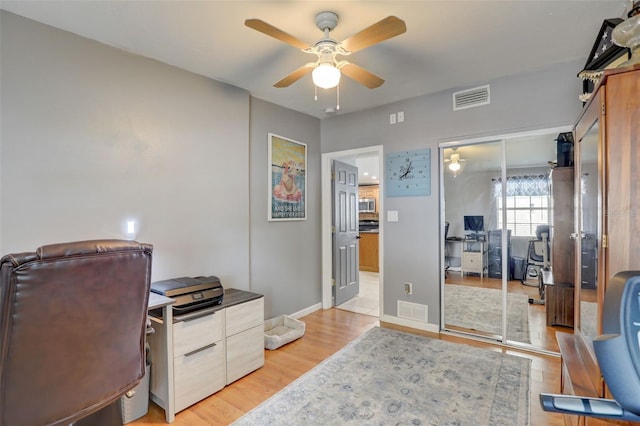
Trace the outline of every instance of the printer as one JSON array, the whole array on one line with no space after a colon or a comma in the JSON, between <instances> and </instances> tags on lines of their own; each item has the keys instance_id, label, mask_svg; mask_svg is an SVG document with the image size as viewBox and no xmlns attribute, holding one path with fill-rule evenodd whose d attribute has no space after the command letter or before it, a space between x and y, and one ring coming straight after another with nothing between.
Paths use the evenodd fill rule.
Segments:
<instances>
[{"instance_id":1,"label":"printer","mask_svg":"<svg viewBox=\"0 0 640 426\"><path fill-rule=\"evenodd\" d=\"M180 315L222 304L224 293L224 289L218 277L214 276L183 277L153 282L151 284L151 291L158 294L174 299L175 301L172 307L175 315Z\"/></svg>"}]
</instances>

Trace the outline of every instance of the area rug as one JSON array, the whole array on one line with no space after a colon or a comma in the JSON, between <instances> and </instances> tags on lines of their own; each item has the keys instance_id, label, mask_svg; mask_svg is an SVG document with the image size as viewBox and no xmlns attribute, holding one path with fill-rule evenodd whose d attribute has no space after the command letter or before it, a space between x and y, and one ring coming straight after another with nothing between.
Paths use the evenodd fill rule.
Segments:
<instances>
[{"instance_id":1,"label":"area rug","mask_svg":"<svg viewBox=\"0 0 640 426\"><path fill-rule=\"evenodd\" d=\"M498 335L502 335L502 294L501 290L446 284L445 289L445 326L455 326ZM525 343L531 343L530 336L528 312L528 296L523 294L509 294L507 300L507 339Z\"/></svg>"},{"instance_id":2,"label":"area rug","mask_svg":"<svg viewBox=\"0 0 640 426\"><path fill-rule=\"evenodd\" d=\"M378 327L374 327L263 403L236 421L233 425L332 425L341 424L364 425L529 425L529 394L530 360L485 349L459 344Z\"/></svg>"}]
</instances>

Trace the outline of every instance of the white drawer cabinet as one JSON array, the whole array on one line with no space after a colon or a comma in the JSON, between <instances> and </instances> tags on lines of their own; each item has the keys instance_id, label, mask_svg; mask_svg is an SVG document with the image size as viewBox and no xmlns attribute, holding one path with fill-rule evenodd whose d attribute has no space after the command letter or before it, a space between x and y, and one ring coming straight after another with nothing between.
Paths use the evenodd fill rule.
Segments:
<instances>
[{"instance_id":1,"label":"white drawer cabinet","mask_svg":"<svg viewBox=\"0 0 640 426\"><path fill-rule=\"evenodd\" d=\"M260 298L258 299L226 308L226 336L228 337L237 333L259 325L264 325L264 298Z\"/></svg>"},{"instance_id":2,"label":"white drawer cabinet","mask_svg":"<svg viewBox=\"0 0 640 426\"><path fill-rule=\"evenodd\" d=\"M190 320L175 323L173 327L174 339L174 356L178 356L199 349L212 343L222 341L224 330L223 325L224 311L218 311L211 314Z\"/></svg>"},{"instance_id":3,"label":"white drawer cabinet","mask_svg":"<svg viewBox=\"0 0 640 426\"><path fill-rule=\"evenodd\" d=\"M477 273L482 278L487 267L487 244L483 241L464 241L461 264L461 272L463 276L466 273Z\"/></svg>"},{"instance_id":4,"label":"white drawer cabinet","mask_svg":"<svg viewBox=\"0 0 640 426\"><path fill-rule=\"evenodd\" d=\"M227 338L227 385L264 365L264 325L260 325Z\"/></svg>"},{"instance_id":5,"label":"white drawer cabinet","mask_svg":"<svg viewBox=\"0 0 640 426\"><path fill-rule=\"evenodd\" d=\"M264 365L264 297L252 301L226 308L226 334L227 356L227 385Z\"/></svg>"},{"instance_id":6,"label":"white drawer cabinet","mask_svg":"<svg viewBox=\"0 0 640 426\"><path fill-rule=\"evenodd\" d=\"M148 336L151 352L152 365L151 372L151 399L164 409L168 424L173 421L176 413L222 389L225 385L234 381L264 365L264 296L253 293L234 289L227 289L221 306L212 312L182 321L173 322L169 316L160 318L152 317L156 332Z\"/></svg>"},{"instance_id":7,"label":"white drawer cabinet","mask_svg":"<svg viewBox=\"0 0 640 426\"><path fill-rule=\"evenodd\" d=\"M180 356L174 358L175 391L175 407L176 411L180 411L218 391L225 386L225 354L224 341L220 341Z\"/></svg>"},{"instance_id":8,"label":"white drawer cabinet","mask_svg":"<svg viewBox=\"0 0 640 426\"><path fill-rule=\"evenodd\" d=\"M156 332L148 337L151 348L152 367L151 372L151 387L152 399L168 410L154 395L171 395L175 412L180 411L216 392L224 387L226 383L226 356L224 332L224 309L203 316L183 321L176 322L171 325L171 332L167 333L166 328L154 325ZM166 338L173 341L171 355L162 351ZM166 364L166 370L157 367L162 364Z\"/></svg>"},{"instance_id":9,"label":"white drawer cabinet","mask_svg":"<svg viewBox=\"0 0 640 426\"><path fill-rule=\"evenodd\" d=\"M463 263L462 265L466 273L467 272L473 272L480 273L482 268L482 253L475 253L465 252L463 259Z\"/></svg>"}]
</instances>

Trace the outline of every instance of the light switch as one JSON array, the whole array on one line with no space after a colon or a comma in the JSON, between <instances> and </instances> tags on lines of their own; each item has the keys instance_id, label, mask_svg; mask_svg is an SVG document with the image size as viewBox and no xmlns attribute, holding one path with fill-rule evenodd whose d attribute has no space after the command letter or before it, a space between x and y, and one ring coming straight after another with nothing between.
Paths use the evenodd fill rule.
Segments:
<instances>
[{"instance_id":1,"label":"light switch","mask_svg":"<svg viewBox=\"0 0 640 426\"><path fill-rule=\"evenodd\" d=\"M397 113L397 122L400 123L404 122L404 112L401 111Z\"/></svg>"},{"instance_id":2,"label":"light switch","mask_svg":"<svg viewBox=\"0 0 640 426\"><path fill-rule=\"evenodd\" d=\"M390 124L396 124L396 114L394 113L392 114L390 114Z\"/></svg>"},{"instance_id":3,"label":"light switch","mask_svg":"<svg viewBox=\"0 0 640 426\"><path fill-rule=\"evenodd\" d=\"M389 210L391 211L387 211L387 221L390 222L398 222L398 211L393 211Z\"/></svg>"}]
</instances>

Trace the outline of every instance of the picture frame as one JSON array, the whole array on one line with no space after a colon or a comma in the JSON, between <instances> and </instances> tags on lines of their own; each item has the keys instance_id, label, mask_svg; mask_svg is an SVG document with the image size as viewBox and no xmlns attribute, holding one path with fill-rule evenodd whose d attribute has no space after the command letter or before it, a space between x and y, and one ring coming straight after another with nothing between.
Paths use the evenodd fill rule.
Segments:
<instances>
[{"instance_id":1,"label":"picture frame","mask_svg":"<svg viewBox=\"0 0 640 426\"><path fill-rule=\"evenodd\" d=\"M268 133L268 221L275 221L306 220L307 214L306 198L307 178L306 168L307 158L307 144L272 133Z\"/></svg>"}]
</instances>

